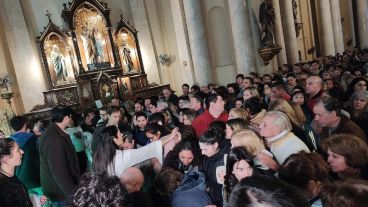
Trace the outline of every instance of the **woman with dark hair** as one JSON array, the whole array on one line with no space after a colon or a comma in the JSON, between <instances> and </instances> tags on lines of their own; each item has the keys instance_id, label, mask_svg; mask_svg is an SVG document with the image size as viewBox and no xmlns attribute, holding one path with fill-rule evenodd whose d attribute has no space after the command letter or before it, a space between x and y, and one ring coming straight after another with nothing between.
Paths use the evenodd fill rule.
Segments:
<instances>
[{"instance_id":1,"label":"woman with dark hair","mask_svg":"<svg viewBox=\"0 0 368 207\"><path fill-rule=\"evenodd\" d=\"M155 122L153 122L148 124L145 131L146 131L146 136L150 141L151 142L159 140L160 138L169 134L171 134L170 133L169 129L164 126L159 124Z\"/></svg>"},{"instance_id":2,"label":"woman with dark hair","mask_svg":"<svg viewBox=\"0 0 368 207\"><path fill-rule=\"evenodd\" d=\"M181 171L183 173L187 173L193 171L198 171L199 166L201 162L201 156L199 147L198 142L194 137L190 138L183 139L175 146L173 150L168 153L164 160L163 164L163 168L168 167Z\"/></svg>"},{"instance_id":3,"label":"woman with dark hair","mask_svg":"<svg viewBox=\"0 0 368 207\"><path fill-rule=\"evenodd\" d=\"M224 202L228 202L230 195L231 192L233 188L238 182L244 178L252 176L253 174L257 174L257 171L254 164L251 154L242 147L235 147L230 150L230 152L227 158L226 170L226 174L224 178Z\"/></svg>"},{"instance_id":4,"label":"woman with dark hair","mask_svg":"<svg viewBox=\"0 0 368 207\"><path fill-rule=\"evenodd\" d=\"M349 106L346 110L350 113L350 119L358 125L365 133L368 138L368 91L363 91L365 92L354 92L351 97L350 99Z\"/></svg>"},{"instance_id":5,"label":"woman with dark hair","mask_svg":"<svg viewBox=\"0 0 368 207\"><path fill-rule=\"evenodd\" d=\"M366 143L361 139L351 134L335 134L322 141L321 146L322 150L327 154L327 160L333 173L334 179L339 180L344 180L348 178L351 178L368 180L368 147Z\"/></svg>"},{"instance_id":6,"label":"woman with dark hair","mask_svg":"<svg viewBox=\"0 0 368 207\"><path fill-rule=\"evenodd\" d=\"M294 154L288 157L279 169L279 177L283 180L299 188L303 191L313 207L322 206L320 199L319 199L322 187L326 184L329 184L329 165L324 161L322 156L316 153L307 153L302 151L296 154Z\"/></svg>"},{"instance_id":7,"label":"woman with dark hair","mask_svg":"<svg viewBox=\"0 0 368 207\"><path fill-rule=\"evenodd\" d=\"M311 122L313 119L313 114L309 108L307 106L307 99L305 93L301 91L294 91L291 97L291 102L295 103L296 104L300 105L301 108L305 116L307 123L311 123Z\"/></svg>"},{"instance_id":8,"label":"woman with dark hair","mask_svg":"<svg viewBox=\"0 0 368 207\"><path fill-rule=\"evenodd\" d=\"M98 135L99 143L97 146L94 156L93 163L93 169L95 173L100 174L106 173L109 175L115 175L119 177L127 168L149 159L153 158L157 158L160 164L162 161L163 146L178 135L178 129L174 129L171 134L138 149L134 149L122 150L125 140L124 142L123 136L116 126L112 125L107 127L101 131Z\"/></svg>"},{"instance_id":9,"label":"woman with dark hair","mask_svg":"<svg viewBox=\"0 0 368 207\"><path fill-rule=\"evenodd\" d=\"M208 192L213 202L216 206L222 206L223 202L222 191L222 185L219 181L220 174L225 174L225 163L224 156L226 153L227 148L221 148L221 143L225 132L220 132L215 128L209 128L199 139L199 144L201 151L204 156L202 166L202 170L206 177L206 181L208 188Z\"/></svg>"},{"instance_id":10,"label":"woman with dark hair","mask_svg":"<svg viewBox=\"0 0 368 207\"><path fill-rule=\"evenodd\" d=\"M93 134L96 126L95 119L94 121L95 116L95 112L93 108L88 107L84 109L82 116L82 120L80 124L80 126L84 132L91 132L89 133ZM76 121L75 125L79 124Z\"/></svg>"},{"instance_id":11,"label":"woman with dark hair","mask_svg":"<svg viewBox=\"0 0 368 207\"><path fill-rule=\"evenodd\" d=\"M71 207L89 206L94 207L100 206L119 207L125 207L130 206L128 200L128 192L126 191L119 178L115 176L109 176L105 174L86 174L81 180L80 184L77 190L73 196L69 205Z\"/></svg>"},{"instance_id":12,"label":"woman with dark hair","mask_svg":"<svg viewBox=\"0 0 368 207\"><path fill-rule=\"evenodd\" d=\"M258 90L262 98L263 105L266 106L267 106L270 101L271 94L271 90L270 83L264 83L259 86Z\"/></svg>"},{"instance_id":13,"label":"woman with dark hair","mask_svg":"<svg viewBox=\"0 0 368 207\"><path fill-rule=\"evenodd\" d=\"M18 145L14 140L5 138L6 139L0 139L0 206L32 207L32 204L29 198L27 190L25 186L18 179L15 175L15 168L21 164L21 160L23 152Z\"/></svg>"},{"instance_id":14,"label":"woman with dark hair","mask_svg":"<svg viewBox=\"0 0 368 207\"><path fill-rule=\"evenodd\" d=\"M191 125L194 119L198 116L197 112L196 112L193 110L186 110L185 112L184 110L182 114L183 118L183 124L186 125Z\"/></svg>"},{"instance_id":15,"label":"woman with dark hair","mask_svg":"<svg viewBox=\"0 0 368 207\"><path fill-rule=\"evenodd\" d=\"M353 94L355 92L362 92L367 91L367 89L368 81L366 79L361 77L357 77L352 80L348 86L347 91L345 93L345 101L348 101L352 93Z\"/></svg>"}]
</instances>

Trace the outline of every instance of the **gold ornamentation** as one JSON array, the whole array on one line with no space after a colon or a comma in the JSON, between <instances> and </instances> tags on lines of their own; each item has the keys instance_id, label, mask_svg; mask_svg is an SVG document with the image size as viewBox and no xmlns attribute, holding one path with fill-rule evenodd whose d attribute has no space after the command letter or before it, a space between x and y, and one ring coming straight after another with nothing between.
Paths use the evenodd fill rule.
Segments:
<instances>
[{"instance_id":1,"label":"gold ornamentation","mask_svg":"<svg viewBox=\"0 0 368 207\"><path fill-rule=\"evenodd\" d=\"M263 48L259 50L258 51L260 55L264 61L264 64L267 65L269 64L270 60L272 60L272 59L281 49L281 47L279 45L275 44L273 45L272 46L267 48Z\"/></svg>"},{"instance_id":2,"label":"gold ornamentation","mask_svg":"<svg viewBox=\"0 0 368 207\"><path fill-rule=\"evenodd\" d=\"M70 101L73 96L73 94L68 91L65 91L65 92L62 96L66 101Z\"/></svg>"}]
</instances>

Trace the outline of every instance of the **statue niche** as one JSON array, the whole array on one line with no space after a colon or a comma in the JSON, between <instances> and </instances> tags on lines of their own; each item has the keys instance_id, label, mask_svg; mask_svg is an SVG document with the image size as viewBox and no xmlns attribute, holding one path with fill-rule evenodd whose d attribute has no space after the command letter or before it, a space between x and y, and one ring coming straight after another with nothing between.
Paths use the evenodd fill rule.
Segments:
<instances>
[{"instance_id":1,"label":"statue niche","mask_svg":"<svg viewBox=\"0 0 368 207\"><path fill-rule=\"evenodd\" d=\"M75 84L75 75L76 67L75 63L74 54L71 46L69 45L70 37L65 33L51 21L51 14L46 14L49 18L49 22L45 29L37 39L42 53L42 60L48 78L49 84L49 89L52 89L69 86Z\"/></svg>"},{"instance_id":2,"label":"statue niche","mask_svg":"<svg viewBox=\"0 0 368 207\"><path fill-rule=\"evenodd\" d=\"M89 71L97 69L105 68L109 68L114 66L114 60L112 54L112 50L105 18L101 14L97 9L92 6L88 4L83 4L75 11L73 19L73 25L75 29L76 38L80 54L82 64L85 71Z\"/></svg>"},{"instance_id":3,"label":"statue niche","mask_svg":"<svg viewBox=\"0 0 368 207\"><path fill-rule=\"evenodd\" d=\"M124 20L122 11L120 11L120 20L115 27L113 35L119 58L120 64L125 74L126 73L133 73L144 74L143 62L142 62L137 33L136 29L125 20Z\"/></svg>"},{"instance_id":4,"label":"statue niche","mask_svg":"<svg viewBox=\"0 0 368 207\"><path fill-rule=\"evenodd\" d=\"M115 34L116 43L118 50L120 58L120 63L125 73L136 72L140 72L140 64L136 41L133 34L126 28L121 28Z\"/></svg>"}]
</instances>

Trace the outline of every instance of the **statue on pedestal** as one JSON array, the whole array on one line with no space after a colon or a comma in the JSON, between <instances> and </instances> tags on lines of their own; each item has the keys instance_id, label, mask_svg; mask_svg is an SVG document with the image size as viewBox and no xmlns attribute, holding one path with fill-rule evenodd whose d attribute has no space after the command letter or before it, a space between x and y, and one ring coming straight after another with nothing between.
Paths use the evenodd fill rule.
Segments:
<instances>
[{"instance_id":1,"label":"statue on pedestal","mask_svg":"<svg viewBox=\"0 0 368 207\"><path fill-rule=\"evenodd\" d=\"M272 0L263 0L260 6L259 11L259 22L261 23L262 37L261 44L261 48L265 48L270 47L273 45L273 32L275 16L273 7L271 1Z\"/></svg>"},{"instance_id":2,"label":"statue on pedestal","mask_svg":"<svg viewBox=\"0 0 368 207\"><path fill-rule=\"evenodd\" d=\"M272 59L281 49L281 47L273 42L273 36L274 26L275 16L274 11L271 0L263 0L260 6L259 11L259 21L261 25L262 34L261 37L262 38L261 43L261 47L258 52L264 61L264 64L267 65Z\"/></svg>"}]
</instances>

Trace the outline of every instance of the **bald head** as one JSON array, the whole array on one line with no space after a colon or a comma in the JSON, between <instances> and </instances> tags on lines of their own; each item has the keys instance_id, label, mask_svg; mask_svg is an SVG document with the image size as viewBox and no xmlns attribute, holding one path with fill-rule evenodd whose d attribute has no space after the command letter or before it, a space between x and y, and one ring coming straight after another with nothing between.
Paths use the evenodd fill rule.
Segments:
<instances>
[{"instance_id":1,"label":"bald head","mask_svg":"<svg viewBox=\"0 0 368 207\"><path fill-rule=\"evenodd\" d=\"M140 191L141 188L144 182L144 176L140 169L139 169L135 167L131 167L127 169L126 169L121 176L121 178L120 179L123 184L128 192L128 193Z\"/></svg>"},{"instance_id":2,"label":"bald head","mask_svg":"<svg viewBox=\"0 0 368 207\"><path fill-rule=\"evenodd\" d=\"M306 81L306 93L312 97L319 93L322 89L323 83L322 79L318 76L310 76Z\"/></svg>"}]
</instances>

